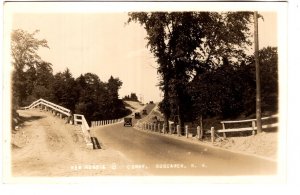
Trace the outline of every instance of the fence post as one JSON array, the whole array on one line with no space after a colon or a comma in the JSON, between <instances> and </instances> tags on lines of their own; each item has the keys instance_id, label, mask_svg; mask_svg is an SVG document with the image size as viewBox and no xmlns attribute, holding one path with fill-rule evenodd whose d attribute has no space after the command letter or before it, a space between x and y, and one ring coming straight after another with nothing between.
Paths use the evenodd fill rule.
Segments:
<instances>
[{"instance_id":1,"label":"fence post","mask_svg":"<svg viewBox=\"0 0 300 195\"><path fill-rule=\"evenodd\" d=\"M163 124L162 131L164 135L165 133L165 124Z\"/></svg>"},{"instance_id":2,"label":"fence post","mask_svg":"<svg viewBox=\"0 0 300 195\"><path fill-rule=\"evenodd\" d=\"M226 124L222 123L223 130L225 130L225 125ZM226 138L226 134L227 133L223 132L223 137Z\"/></svg>"},{"instance_id":3,"label":"fence post","mask_svg":"<svg viewBox=\"0 0 300 195\"><path fill-rule=\"evenodd\" d=\"M188 129L188 124L187 126L186 124L185 129L186 138L188 138L188 132L189 134Z\"/></svg>"},{"instance_id":4,"label":"fence post","mask_svg":"<svg viewBox=\"0 0 300 195\"><path fill-rule=\"evenodd\" d=\"M160 123L157 124L158 132L160 133L161 132L160 129Z\"/></svg>"},{"instance_id":5,"label":"fence post","mask_svg":"<svg viewBox=\"0 0 300 195\"><path fill-rule=\"evenodd\" d=\"M252 123L252 135L255 135L255 120L253 120Z\"/></svg>"},{"instance_id":6,"label":"fence post","mask_svg":"<svg viewBox=\"0 0 300 195\"><path fill-rule=\"evenodd\" d=\"M214 127L211 127L211 142L214 143L214 131L215 133Z\"/></svg>"},{"instance_id":7,"label":"fence post","mask_svg":"<svg viewBox=\"0 0 300 195\"><path fill-rule=\"evenodd\" d=\"M200 139L203 139L204 133L203 126L201 124L200 129Z\"/></svg>"},{"instance_id":8,"label":"fence post","mask_svg":"<svg viewBox=\"0 0 300 195\"><path fill-rule=\"evenodd\" d=\"M197 126L197 136L200 141L201 134L200 136L200 126Z\"/></svg>"},{"instance_id":9,"label":"fence post","mask_svg":"<svg viewBox=\"0 0 300 195\"><path fill-rule=\"evenodd\" d=\"M180 133L181 129L180 125L177 125L176 127L178 136L182 135L181 134L181 131Z\"/></svg>"}]
</instances>

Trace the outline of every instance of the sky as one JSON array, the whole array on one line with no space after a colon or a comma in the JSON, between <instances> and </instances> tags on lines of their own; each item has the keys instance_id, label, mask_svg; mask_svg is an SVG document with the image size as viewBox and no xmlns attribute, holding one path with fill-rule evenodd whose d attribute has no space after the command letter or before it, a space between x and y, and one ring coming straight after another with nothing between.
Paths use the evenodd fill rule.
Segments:
<instances>
[{"instance_id":1,"label":"sky","mask_svg":"<svg viewBox=\"0 0 300 195\"><path fill-rule=\"evenodd\" d=\"M157 86L159 79L156 69L157 65L153 56L146 47L146 32L139 24L133 23L125 25L128 18L127 13L123 12L73 13L50 13L44 12L42 13L14 13L12 19L12 29L22 29L32 33L36 29L41 30L37 36L40 39L46 39L50 48L43 48L38 51L43 60L50 62L53 66L54 73L65 70L68 67L75 78L82 74L89 72L97 74L101 81L106 82L110 76L117 77L124 83L119 92L120 98L133 92L144 102L154 101L156 102L161 99L162 93ZM259 20L259 44L260 48L268 46L277 46L277 17L276 12L259 12L264 16L264 21Z\"/></svg>"}]
</instances>

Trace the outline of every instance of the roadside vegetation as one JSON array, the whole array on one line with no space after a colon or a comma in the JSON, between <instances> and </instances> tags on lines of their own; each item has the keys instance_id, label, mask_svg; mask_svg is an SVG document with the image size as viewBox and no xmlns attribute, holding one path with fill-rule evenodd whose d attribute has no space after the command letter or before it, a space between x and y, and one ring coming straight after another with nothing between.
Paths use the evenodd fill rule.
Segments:
<instances>
[{"instance_id":1,"label":"roadside vegetation","mask_svg":"<svg viewBox=\"0 0 300 195\"><path fill-rule=\"evenodd\" d=\"M89 123L92 120L102 120L114 118L120 118L130 113L130 111L126 109L124 103L119 97L118 91L122 85L122 81L118 78L111 76L107 82L101 81L99 77L93 73L88 73L82 74L75 79L68 68L64 71L53 74L52 64L41 59L37 52L40 47L44 47L49 48L47 41L45 39L41 40L36 38L37 31L30 33L19 29L13 31L11 35L11 44L13 61L12 86L12 106L14 115L17 108L23 106L27 106L37 99L42 98L72 110L72 113L84 114ZM14 121L12 126L15 126Z\"/></svg>"},{"instance_id":2,"label":"roadside vegetation","mask_svg":"<svg viewBox=\"0 0 300 195\"><path fill-rule=\"evenodd\" d=\"M254 56L248 54L253 42L253 34L252 30L253 22L253 12L133 12L129 14L128 24L135 22L140 24L147 32L147 46L153 54L156 59L158 66L157 70L160 76L160 81L159 85L164 94L163 99L159 104L159 109L163 113L166 126L169 120L174 121L182 127L189 122L199 123L203 118L203 121L218 121L228 119L252 118L255 113L256 84ZM266 47L259 51L261 73L262 109L263 115L270 115L278 111L278 56L276 47Z\"/></svg>"},{"instance_id":3,"label":"roadside vegetation","mask_svg":"<svg viewBox=\"0 0 300 195\"><path fill-rule=\"evenodd\" d=\"M123 97L123 100L126 101L134 101L138 102L138 98L136 94L134 93L129 94L131 95L127 95Z\"/></svg>"},{"instance_id":4,"label":"roadside vegetation","mask_svg":"<svg viewBox=\"0 0 300 195\"><path fill-rule=\"evenodd\" d=\"M164 95L162 100L159 104L159 109L163 114L166 125L169 120L176 121L182 128L185 123L196 123L213 119L219 120L252 118L255 113L255 92L256 86L254 58L248 51L252 44L253 12L133 12L129 14L128 23L135 22L140 23L147 33L146 40L148 41L147 46L156 58L160 80L158 84ZM124 103L119 97L118 92L123 82L118 78L111 76L108 81L103 81L94 73L85 73L74 79L69 69L53 74L52 64L41 59L37 52L40 47L50 48L45 39L40 40L36 38L38 31L31 33L18 29L12 32L11 39L12 56L13 62L12 84L13 109L28 105L37 99L42 98L68 108L74 113L84 114L88 121L120 118L130 113L126 108ZM261 71L262 111L264 116L278 112L278 56L276 47L266 47L259 51ZM134 92L121 99L129 101L138 101L138 98Z\"/></svg>"}]
</instances>

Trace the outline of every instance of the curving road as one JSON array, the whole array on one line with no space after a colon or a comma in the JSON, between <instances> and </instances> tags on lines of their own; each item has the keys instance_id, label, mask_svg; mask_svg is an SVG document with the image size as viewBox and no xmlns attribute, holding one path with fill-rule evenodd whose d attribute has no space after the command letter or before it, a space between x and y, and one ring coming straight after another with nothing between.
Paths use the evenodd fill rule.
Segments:
<instances>
[{"instance_id":1,"label":"curving road","mask_svg":"<svg viewBox=\"0 0 300 195\"><path fill-rule=\"evenodd\" d=\"M103 146L109 148L120 151L123 154L134 163L132 164L116 164L117 168L122 169L140 169L150 175L215 175L219 176L228 175L271 175L276 174L277 166L276 162L270 161L252 156L235 153L203 145L191 143L161 135L137 130L131 127L124 127L122 122L118 124L96 128L93 131L94 136L96 136Z\"/></svg>"}]
</instances>

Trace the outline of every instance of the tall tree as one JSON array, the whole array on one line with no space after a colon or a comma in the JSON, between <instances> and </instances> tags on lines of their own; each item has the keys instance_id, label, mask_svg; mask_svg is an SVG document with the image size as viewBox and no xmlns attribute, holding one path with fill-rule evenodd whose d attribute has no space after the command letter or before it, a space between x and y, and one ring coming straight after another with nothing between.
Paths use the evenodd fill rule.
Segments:
<instances>
[{"instance_id":1,"label":"tall tree","mask_svg":"<svg viewBox=\"0 0 300 195\"><path fill-rule=\"evenodd\" d=\"M39 31L37 30L32 33L29 33L23 30L19 29L13 31L11 35L11 49L12 61L14 69L12 76L13 84L12 88L13 98L13 106L19 106L24 104L24 100L31 94L34 86L34 82L36 74L36 67L44 62L38 54L37 52L40 47L44 47L49 48L46 40L44 39L40 40L34 37Z\"/></svg>"},{"instance_id":2,"label":"tall tree","mask_svg":"<svg viewBox=\"0 0 300 195\"><path fill-rule=\"evenodd\" d=\"M224 57L230 61L245 56L243 52L243 47L250 44L249 37L249 30L248 26L252 16L250 12L228 12L224 13L212 12L134 12L129 14L129 18L128 23L133 22L139 22L145 29L147 33L148 46L155 57L159 66L157 71L161 76L160 86L164 93L164 99L160 105L165 116L166 123L173 114L179 116L179 120L180 126L183 126L185 116L187 113L184 109L188 106L187 103L190 98L187 90L187 86L196 76L205 72L212 68L221 65Z\"/></svg>"},{"instance_id":3,"label":"tall tree","mask_svg":"<svg viewBox=\"0 0 300 195\"><path fill-rule=\"evenodd\" d=\"M36 77L34 81L34 87L32 93L32 97L33 95L34 99L40 99L38 98L48 99L51 95L51 85L53 81L53 71L50 63L44 62L41 63L37 65L35 72L36 73Z\"/></svg>"},{"instance_id":4,"label":"tall tree","mask_svg":"<svg viewBox=\"0 0 300 195\"><path fill-rule=\"evenodd\" d=\"M112 100L113 99L118 99L118 92L120 88L122 85L122 80L121 82L119 78L115 78L112 76L111 76L108 81L107 86L108 92Z\"/></svg>"}]
</instances>

